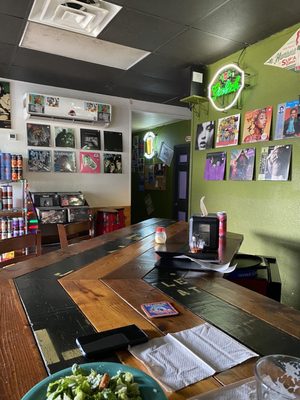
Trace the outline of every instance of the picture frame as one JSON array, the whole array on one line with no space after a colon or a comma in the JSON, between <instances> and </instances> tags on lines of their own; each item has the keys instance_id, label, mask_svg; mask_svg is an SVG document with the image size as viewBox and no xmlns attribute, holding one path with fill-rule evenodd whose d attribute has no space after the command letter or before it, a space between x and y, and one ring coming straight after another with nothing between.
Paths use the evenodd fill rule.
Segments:
<instances>
[{"instance_id":1,"label":"picture frame","mask_svg":"<svg viewBox=\"0 0 300 400\"><path fill-rule=\"evenodd\" d=\"M158 156L159 159L168 166L170 166L173 158L174 152L175 151L164 142L162 142L160 148Z\"/></svg>"}]
</instances>

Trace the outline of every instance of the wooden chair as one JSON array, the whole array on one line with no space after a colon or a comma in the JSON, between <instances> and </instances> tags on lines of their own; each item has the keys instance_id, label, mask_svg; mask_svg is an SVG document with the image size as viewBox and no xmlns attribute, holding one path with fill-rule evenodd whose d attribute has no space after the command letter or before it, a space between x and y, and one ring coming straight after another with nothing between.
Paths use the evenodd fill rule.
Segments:
<instances>
[{"instance_id":1,"label":"wooden chair","mask_svg":"<svg viewBox=\"0 0 300 400\"><path fill-rule=\"evenodd\" d=\"M41 255L41 234L39 230L36 234L31 233L17 237L1 240L0 241L0 255L14 251L14 256L13 258L1 261L0 258L0 267L3 267L12 264L34 257Z\"/></svg>"},{"instance_id":2,"label":"wooden chair","mask_svg":"<svg viewBox=\"0 0 300 400\"><path fill-rule=\"evenodd\" d=\"M92 220L87 220L89 221L76 222L65 224L57 224L58 233L61 249L65 248L72 244L78 243L78 242L92 238L94 235L93 224Z\"/></svg>"}]
</instances>

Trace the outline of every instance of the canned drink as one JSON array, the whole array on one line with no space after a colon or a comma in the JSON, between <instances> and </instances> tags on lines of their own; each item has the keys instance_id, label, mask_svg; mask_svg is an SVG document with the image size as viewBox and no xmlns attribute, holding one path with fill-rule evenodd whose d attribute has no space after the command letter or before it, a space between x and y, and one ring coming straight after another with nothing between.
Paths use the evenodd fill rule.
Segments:
<instances>
[{"instance_id":1,"label":"canned drink","mask_svg":"<svg viewBox=\"0 0 300 400\"><path fill-rule=\"evenodd\" d=\"M8 208L8 199L7 198L3 198L2 201L3 210L7 210Z\"/></svg>"},{"instance_id":2,"label":"canned drink","mask_svg":"<svg viewBox=\"0 0 300 400\"><path fill-rule=\"evenodd\" d=\"M22 217L18 217L19 229L22 229L24 226L24 218Z\"/></svg>"},{"instance_id":3,"label":"canned drink","mask_svg":"<svg viewBox=\"0 0 300 400\"><path fill-rule=\"evenodd\" d=\"M19 228L19 221L18 217L14 217L12 220L12 226L13 230L18 230Z\"/></svg>"},{"instance_id":4,"label":"canned drink","mask_svg":"<svg viewBox=\"0 0 300 400\"><path fill-rule=\"evenodd\" d=\"M3 200L5 198L7 198L7 187L5 186L1 186L2 192L2 196Z\"/></svg>"},{"instance_id":5,"label":"canned drink","mask_svg":"<svg viewBox=\"0 0 300 400\"><path fill-rule=\"evenodd\" d=\"M24 235L24 230L20 229L18 232L20 237L21 236Z\"/></svg>"},{"instance_id":6,"label":"canned drink","mask_svg":"<svg viewBox=\"0 0 300 400\"><path fill-rule=\"evenodd\" d=\"M7 239L8 237L7 236L7 232L3 232L2 230L1 235L1 239L4 240L2 239Z\"/></svg>"},{"instance_id":7,"label":"canned drink","mask_svg":"<svg viewBox=\"0 0 300 400\"><path fill-rule=\"evenodd\" d=\"M11 158L11 165L12 169L13 167L17 167L17 157L16 155L12 155Z\"/></svg>"},{"instance_id":8,"label":"canned drink","mask_svg":"<svg viewBox=\"0 0 300 400\"><path fill-rule=\"evenodd\" d=\"M219 237L224 237L226 236L227 228L227 216L226 212L222 211L223 212L217 212L217 216L219 220Z\"/></svg>"},{"instance_id":9,"label":"canned drink","mask_svg":"<svg viewBox=\"0 0 300 400\"><path fill-rule=\"evenodd\" d=\"M17 180L19 180L23 179L23 169L22 167L18 167L17 170Z\"/></svg>"},{"instance_id":10,"label":"canned drink","mask_svg":"<svg viewBox=\"0 0 300 400\"><path fill-rule=\"evenodd\" d=\"M12 198L12 192L13 188L12 190L12 185L8 185L6 186L7 190L7 198Z\"/></svg>"},{"instance_id":11,"label":"canned drink","mask_svg":"<svg viewBox=\"0 0 300 400\"><path fill-rule=\"evenodd\" d=\"M13 206L13 199L12 198L8 198L7 201L7 208L8 210L12 210Z\"/></svg>"},{"instance_id":12,"label":"canned drink","mask_svg":"<svg viewBox=\"0 0 300 400\"><path fill-rule=\"evenodd\" d=\"M1 219L1 232L6 232L7 230L7 217L6 219L5 217Z\"/></svg>"},{"instance_id":13,"label":"canned drink","mask_svg":"<svg viewBox=\"0 0 300 400\"><path fill-rule=\"evenodd\" d=\"M22 155L17 155L17 167L22 168L23 168L23 159Z\"/></svg>"},{"instance_id":14,"label":"canned drink","mask_svg":"<svg viewBox=\"0 0 300 400\"><path fill-rule=\"evenodd\" d=\"M12 233L13 238L14 237L18 237L19 235L19 230L13 230Z\"/></svg>"},{"instance_id":15,"label":"canned drink","mask_svg":"<svg viewBox=\"0 0 300 400\"><path fill-rule=\"evenodd\" d=\"M18 179L18 169L17 167L13 167L12 169L11 176L12 181L17 181Z\"/></svg>"},{"instance_id":16,"label":"canned drink","mask_svg":"<svg viewBox=\"0 0 300 400\"><path fill-rule=\"evenodd\" d=\"M12 230L12 219L8 218L7 221L7 232L11 232Z\"/></svg>"},{"instance_id":17,"label":"canned drink","mask_svg":"<svg viewBox=\"0 0 300 400\"><path fill-rule=\"evenodd\" d=\"M8 232L7 233L7 239L12 238L12 231Z\"/></svg>"}]
</instances>

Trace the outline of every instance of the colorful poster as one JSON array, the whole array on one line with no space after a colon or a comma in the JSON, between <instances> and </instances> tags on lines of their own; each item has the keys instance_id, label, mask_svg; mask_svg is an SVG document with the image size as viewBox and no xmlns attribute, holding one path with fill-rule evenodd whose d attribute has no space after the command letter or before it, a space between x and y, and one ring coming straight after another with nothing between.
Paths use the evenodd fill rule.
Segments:
<instances>
[{"instance_id":1,"label":"colorful poster","mask_svg":"<svg viewBox=\"0 0 300 400\"><path fill-rule=\"evenodd\" d=\"M1 81L0 84L0 128L5 128L10 129L11 127L11 112L10 91L10 83Z\"/></svg>"},{"instance_id":2,"label":"colorful poster","mask_svg":"<svg viewBox=\"0 0 300 400\"><path fill-rule=\"evenodd\" d=\"M204 179L207 180L224 180L225 173L226 159L226 153L224 152L218 152L214 153L208 153L206 156L206 161L204 175Z\"/></svg>"},{"instance_id":3,"label":"colorful poster","mask_svg":"<svg viewBox=\"0 0 300 400\"><path fill-rule=\"evenodd\" d=\"M272 116L272 107L268 105L268 107L263 108L245 112L243 134L242 139L242 143L250 143L262 141L266 141L270 139L270 132Z\"/></svg>"},{"instance_id":4,"label":"colorful poster","mask_svg":"<svg viewBox=\"0 0 300 400\"><path fill-rule=\"evenodd\" d=\"M75 152L69 151L54 151L54 172L76 172L76 156Z\"/></svg>"},{"instance_id":5,"label":"colorful poster","mask_svg":"<svg viewBox=\"0 0 300 400\"><path fill-rule=\"evenodd\" d=\"M99 153L87 152L80 152L80 172L85 173L91 173L95 174L96 173L100 173L100 155Z\"/></svg>"},{"instance_id":6,"label":"colorful poster","mask_svg":"<svg viewBox=\"0 0 300 400\"><path fill-rule=\"evenodd\" d=\"M71 128L69 128L55 127L55 146L58 147L64 147L75 148L75 129Z\"/></svg>"},{"instance_id":7,"label":"colorful poster","mask_svg":"<svg viewBox=\"0 0 300 400\"><path fill-rule=\"evenodd\" d=\"M104 156L104 173L122 173L122 158L121 154L113 154L105 153Z\"/></svg>"},{"instance_id":8,"label":"colorful poster","mask_svg":"<svg viewBox=\"0 0 300 400\"><path fill-rule=\"evenodd\" d=\"M300 71L300 27L285 44L273 55L263 64L277 67L296 71Z\"/></svg>"},{"instance_id":9,"label":"colorful poster","mask_svg":"<svg viewBox=\"0 0 300 400\"><path fill-rule=\"evenodd\" d=\"M236 150L238 149L231 150L230 164L230 168L229 179L232 180L252 180L254 171L255 152L255 148L248 148L244 149Z\"/></svg>"},{"instance_id":10,"label":"colorful poster","mask_svg":"<svg viewBox=\"0 0 300 400\"><path fill-rule=\"evenodd\" d=\"M44 114L45 112L45 98L43 95L31 94L29 96L29 104L28 108L29 112L39 113L40 114Z\"/></svg>"},{"instance_id":11,"label":"colorful poster","mask_svg":"<svg viewBox=\"0 0 300 400\"><path fill-rule=\"evenodd\" d=\"M213 148L214 141L215 123L214 121L206 121L208 122L199 123L197 126L196 134L195 147L196 150L202 150L209 149Z\"/></svg>"},{"instance_id":12,"label":"colorful poster","mask_svg":"<svg viewBox=\"0 0 300 400\"><path fill-rule=\"evenodd\" d=\"M33 172L51 172L51 152L48 150L43 150L29 149L28 152L28 171Z\"/></svg>"},{"instance_id":13,"label":"colorful poster","mask_svg":"<svg viewBox=\"0 0 300 400\"><path fill-rule=\"evenodd\" d=\"M259 169L258 180L271 180L284 181L288 180L289 174L291 155L292 149L292 145L281 145L279 146L273 146L263 147L261 150L261 156L260 160Z\"/></svg>"},{"instance_id":14,"label":"colorful poster","mask_svg":"<svg viewBox=\"0 0 300 400\"><path fill-rule=\"evenodd\" d=\"M277 115L275 131L274 140L295 137L300 137L300 107L299 100L295 100L289 102L278 104L277 109Z\"/></svg>"},{"instance_id":15,"label":"colorful poster","mask_svg":"<svg viewBox=\"0 0 300 400\"><path fill-rule=\"evenodd\" d=\"M238 144L238 140L240 123L240 114L235 114L237 115L226 116L228 117L220 118L218 121L218 125L216 141L216 147L220 147L227 146L236 145Z\"/></svg>"},{"instance_id":16,"label":"colorful poster","mask_svg":"<svg viewBox=\"0 0 300 400\"><path fill-rule=\"evenodd\" d=\"M28 123L27 126L27 145L29 146L33 146L50 147L51 134L50 125L34 124Z\"/></svg>"}]
</instances>

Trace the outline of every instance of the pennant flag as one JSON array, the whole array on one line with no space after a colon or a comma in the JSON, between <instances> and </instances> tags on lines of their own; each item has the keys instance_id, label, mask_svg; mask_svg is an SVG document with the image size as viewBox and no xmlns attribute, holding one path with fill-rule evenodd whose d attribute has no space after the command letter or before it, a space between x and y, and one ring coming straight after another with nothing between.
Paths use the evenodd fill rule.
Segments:
<instances>
[{"instance_id":1,"label":"pennant flag","mask_svg":"<svg viewBox=\"0 0 300 400\"><path fill-rule=\"evenodd\" d=\"M272 56L263 64L268 65L290 70L300 71L300 27L287 42Z\"/></svg>"}]
</instances>

